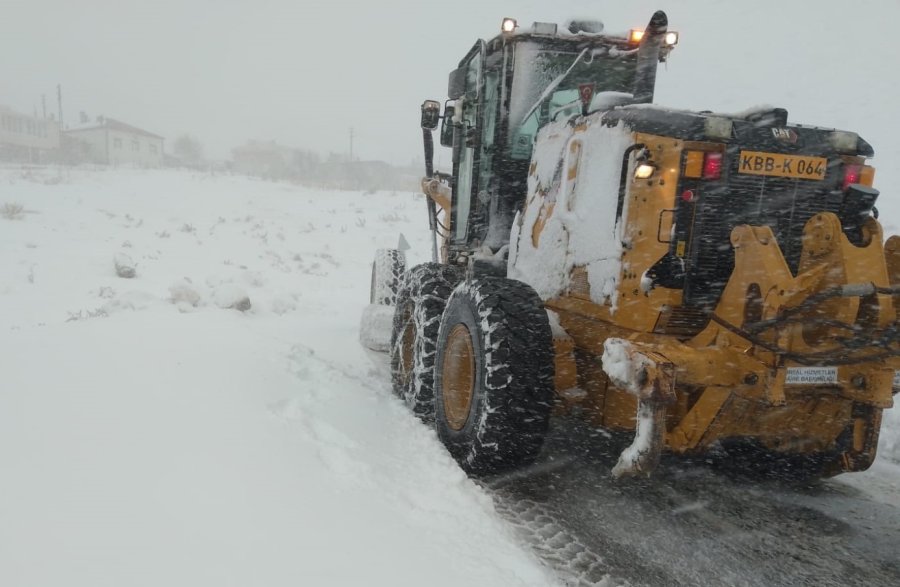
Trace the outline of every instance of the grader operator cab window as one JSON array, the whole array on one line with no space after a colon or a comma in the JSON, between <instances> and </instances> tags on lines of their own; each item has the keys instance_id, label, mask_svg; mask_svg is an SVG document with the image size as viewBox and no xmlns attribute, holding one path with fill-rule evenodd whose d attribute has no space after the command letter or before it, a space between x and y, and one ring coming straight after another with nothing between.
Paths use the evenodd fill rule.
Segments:
<instances>
[{"instance_id":1,"label":"grader operator cab window","mask_svg":"<svg viewBox=\"0 0 900 587\"><path fill-rule=\"evenodd\" d=\"M553 36L546 32L503 35L488 42L478 41L448 78L448 108L445 108L440 136L441 145L453 148L452 194L448 236L450 249L484 245L497 249L502 247L520 201L524 198L528 168L534 142L539 130L548 123L583 111L632 102L637 78L640 48L616 37Z\"/></svg>"},{"instance_id":2,"label":"grader operator cab window","mask_svg":"<svg viewBox=\"0 0 900 587\"><path fill-rule=\"evenodd\" d=\"M573 43L547 44L528 41L519 43L514 52L516 67L511 94L509 134L510 158L520 160L530 159L533 141L538 130L555 117L577 113L581 108L579 89L583 84L593 84L595 94L603 92L632 92L637 60L637 51L627 51L606 47L585 47Z\"/></svg>"},{"instance_id":3,"label":"grader operator cab window","mask_svg":"<svg viewBox=\"0 0 900 587\"><path fill-rule=\"evenodd\" d=\"M460 144L457 145L458 155L455 190L451 225L453 241L464 241L466 237L471 203L475 153L474 140L477 124L479 89L481 74L483 50L473 51L471 58L465 66L464 92L457 102L454 122L459 124L459 130L462 134Z\"/></svg>"}]
</instances>

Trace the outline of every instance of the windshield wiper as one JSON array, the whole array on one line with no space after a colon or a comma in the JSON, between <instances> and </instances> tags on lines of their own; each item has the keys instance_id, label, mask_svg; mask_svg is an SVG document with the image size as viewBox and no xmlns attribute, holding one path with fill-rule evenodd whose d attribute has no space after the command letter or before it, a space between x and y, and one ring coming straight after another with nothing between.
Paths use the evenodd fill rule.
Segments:
<instances>
[{"instance_id":1,"label":"windshield wiper","mask_svg":"<svg viewBox=\"0 0 900 587\"><path fill-rule=\"evenodd\" d=\"M584 57L588 50L586 47L575 59L566 71L553 80L547 87L538 99L522 119L523 122L528 119L548 96L554 91L569 74L579 62Z\"/></svg>"}]
</instances>

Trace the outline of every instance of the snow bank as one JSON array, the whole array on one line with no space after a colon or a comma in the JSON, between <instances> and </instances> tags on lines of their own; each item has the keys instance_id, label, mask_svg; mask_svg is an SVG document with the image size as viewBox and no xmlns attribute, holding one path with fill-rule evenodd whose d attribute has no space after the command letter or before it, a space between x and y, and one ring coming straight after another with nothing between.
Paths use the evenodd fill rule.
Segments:
<instances>
[{"instance_id":1,"label":"snow bank","mask_svg":"<svg viewBox=\"0 0 900 587\"><path fill-rule=\"evenodd\" d=\"M421 424L390 394L381 356L374 362L357 342L358 319L369 298L371 251L395 243L400 229L424 257L431 253L419 196L325 192L241 178L144 171L70 172L55 186L0 169L0 201L20 201L30 213L15 221L0 218L0 347L3 386L0 395L0 460L3 464L0 507L0 585L64 586L253 585L549 585L555 581L519 544L493 510L492 500L463 474L428 428ZM109 261L123 247L139 269L132 279L116 278ZM417 220L365 225L364 219L407 214ZM231 308L246 296L253 304L245 313Z\"/></svg>"}]
</instances>

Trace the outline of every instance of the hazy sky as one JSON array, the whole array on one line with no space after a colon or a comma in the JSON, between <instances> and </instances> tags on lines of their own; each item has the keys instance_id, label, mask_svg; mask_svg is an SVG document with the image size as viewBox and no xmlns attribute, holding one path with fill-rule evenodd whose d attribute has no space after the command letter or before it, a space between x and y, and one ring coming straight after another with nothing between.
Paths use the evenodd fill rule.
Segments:
<instances>
[{"instance_id":1,"label":"hazy sky","mask_svg":"<svg viewBox=\"0 0 900 587\"><path fill-rule=\"evenodd\" d=\"M0 0L0 103L27 112L41 108L41 94L47 94L49 110L56 112L55 84L63 85L65 121L76 122L79 111L118 118L172 139L184 131L198 136L211 156L226 157L231 148L252 137L325 152L347 152L349 127L356 129L355 152L362 158L404 163L421 156L418 108L424 98L444 99L447 75L478 37L488 38L497 33L502 16L517 17L525 26L536 20L561 22L572 16L601 18L609 31L643 25L655 8L666 8L672 28L682 31L682 41L666 70L661 70L657 101L681 107L739 109L764 102L785 106L815 123L861 129L863 113L847 113L846 100L872 87L896 91L898 43L888 13L898 17L897 0L853 4L869 8L865 13L837 0L735 2L730 0L653 1L551 0L425 2L410 0L355 1L251 0ZM874 59L890 64L889 81L854 78L853 59L870 63ZM833 88L839 88L831 109L823 109ZM894 98L883 97L884 108L890 108Z\"/></svg>"}]
</instances>

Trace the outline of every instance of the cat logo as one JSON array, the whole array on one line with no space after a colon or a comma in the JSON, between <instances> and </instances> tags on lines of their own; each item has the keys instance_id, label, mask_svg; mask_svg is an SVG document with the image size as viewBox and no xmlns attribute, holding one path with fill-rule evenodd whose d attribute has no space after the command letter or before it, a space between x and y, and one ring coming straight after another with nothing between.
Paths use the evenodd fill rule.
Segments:
<instances>
[{"instance_id":1,"label":"cat logo","mask_svg":"<svg viewBox=\"0 0 900 587\"><path fill-rule=\"evenodd\" d=\"M776 139L783 142L787 142L792 144L796 143L798 139L798 135L792 129L784 128L772 128L771 130L774 137Z\"/></svg>"}]
</instances>

